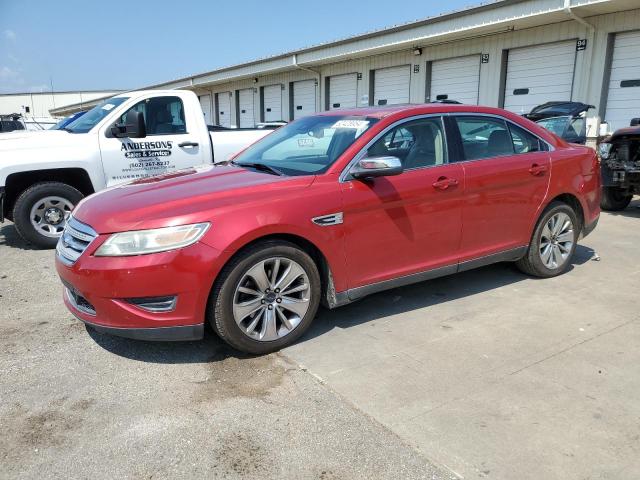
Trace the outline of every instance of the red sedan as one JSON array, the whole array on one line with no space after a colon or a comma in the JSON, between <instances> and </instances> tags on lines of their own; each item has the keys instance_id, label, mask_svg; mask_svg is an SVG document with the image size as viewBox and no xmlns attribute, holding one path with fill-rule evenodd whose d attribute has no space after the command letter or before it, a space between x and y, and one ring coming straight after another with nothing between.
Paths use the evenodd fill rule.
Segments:
<instances>
[{"instance_id":1,"label":"red sedan","mask_svg":"<svg viewBox=\"0 0 640 480\"><path fill-rule=\"evenodd\" d=\"M239 350L258 354L277 350L297 340L310 325L321 302L331 309L380 291L497 262L512 261L525 273L540 277L556 276L569 267L578 239L592 231L598 222L600 182L596 154L590 148L569 144L526 119L499 109L460 105L433 104L328 112L300 119L272 133L237 156L230 165L202 167L106 190L83 200L75 210L57 247L57 269L63 283L65 304L76 317L97 330L133 338L163 340L187 340L201 338L207 321L219 336Z\"/></svg>"}]
</instances>

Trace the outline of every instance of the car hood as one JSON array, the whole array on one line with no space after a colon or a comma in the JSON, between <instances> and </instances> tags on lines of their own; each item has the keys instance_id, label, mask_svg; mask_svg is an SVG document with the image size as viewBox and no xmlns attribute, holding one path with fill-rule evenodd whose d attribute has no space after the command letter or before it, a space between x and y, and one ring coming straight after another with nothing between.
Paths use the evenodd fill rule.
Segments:
<instances>
[{"instance_id":1,"label":"car hood","mask_svg":"<svg viewBox=\"0 0 640 480\"><path fill-rule=\"evenodd\" d=\"M234 166L211 166L188 169L169 174L111 188L90 196L79 203L72 214L76 219L90 226L100 234L155 228L208 221L213 221L216 213L222 209L235 209L241 202L243 206L250 204L263 205L272 196L277 196L285 190L303 189L310 185L315 177L311 176L297 177L277 176Z\"/></svg>"},{"instance_id":2,"label":"car hood","mask_svg":"<svg viewBox=\"0 0 640 480\"><path fill-rule=\"evenodd\" d=\"M0 152L20 150L35 149L66 146L77 143L78 134L74 134L61 130L50 130L32 131L23 130L0 134Z\"/></svg>"}]
</instances>

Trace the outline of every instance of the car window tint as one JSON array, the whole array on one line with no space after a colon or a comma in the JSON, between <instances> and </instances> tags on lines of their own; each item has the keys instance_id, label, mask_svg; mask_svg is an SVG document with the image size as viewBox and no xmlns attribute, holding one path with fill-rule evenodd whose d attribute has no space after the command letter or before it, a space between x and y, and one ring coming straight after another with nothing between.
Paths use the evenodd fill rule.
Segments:
<instances>
[{"instance_id":1,"label":"car window tint","mask_svg":"<svg viewBox=\"0 0 640 480\"><path fill-rule=\"evenodd\" d=\"M145 120L147 135L163 135L182 134L186 133L186 126L182 101L179 97L167 96L165 97L155 97L143 100L137 103L121 116L119 122L122 123L125 121L127 112L132 110L142 112Z\"/></svg>"},{"instance_id":2,"label":"car window tint","mask_svg":"<svg viewBox=\"0 0 640 480\"><path fill-rule=\"evenodd\" d=\"M374 143L367 151L367 155L371 157L382 156L393 156L400 159L404 169L410 169L438 165L445 163L447 159L446 147L442 119L438 117L430 117L407 122L392 129Z\"/></svg>"},{"instance_id":3,"label":"car window tint","mask_svg":"<svg viewBox=\"0 0 640 480\"><path fill-rule=\"evenodd\" d=\"M504 121L496 118L477 116L454 116L457 125L460 132L464 154L466 160L473 160L513 154L514 150L510 134Z\"/></svg>"},{"instance_id":4,"label":"car window tint","mask_svg":"<svg viewBox=\"0 0 640 480\"><path fill-rule=\"evenodd\" d=\"M510 123L509 128L513 142L514 151L518 154L541 151L541 141L535 136L524 129Z\"/></svg>"}]
</instances>

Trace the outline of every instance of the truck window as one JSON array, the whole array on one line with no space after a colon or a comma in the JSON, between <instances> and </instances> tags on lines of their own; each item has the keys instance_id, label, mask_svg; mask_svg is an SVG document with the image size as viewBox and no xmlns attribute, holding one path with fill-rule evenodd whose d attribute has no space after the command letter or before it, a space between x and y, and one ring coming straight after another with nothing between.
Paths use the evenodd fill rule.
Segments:
<instances>
[{"instance_id":1,"label":"truck window","mask_svg":"<svg viewBox=\"0 0 640 480\"><path fill-rule=\"evenodd\" d=\"M139 102L132 107L120 117L119 122L124 122L127 113L132 110L142 112L145 120L147 136L185 134L187 133L185 119L183 103L179 97L171 96L163 96L146 99Z\"/></svg>"},{"instance_id":2,"label":"truck window","mask_svg":"<svg viewBox=\"0 0 640 480\"><path fill-rule=\"evenodd\" d=\"M100 103L86 113L69 124L63 130L73 133L87 133L110 113L112 109L116 107L128 99L130 97L114 97Z\"/></svg>"}]
</instances>

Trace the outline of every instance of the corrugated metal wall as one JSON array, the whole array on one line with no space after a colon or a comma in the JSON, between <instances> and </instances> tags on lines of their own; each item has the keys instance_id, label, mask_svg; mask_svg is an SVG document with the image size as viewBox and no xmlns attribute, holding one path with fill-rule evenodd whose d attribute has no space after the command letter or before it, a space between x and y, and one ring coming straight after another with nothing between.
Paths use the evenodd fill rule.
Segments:
<instances>
[{"instance_id":1,"label":"corrugated metal wall","mask_svg":"<svg viewBox=\"0 0 640 480\"><path fill-rule=\"evenodd\" d=\"M430 61L474 54L488 54L488 63L482 63L480 69L479 103L484 105L499 106L501 95L501 80L503 72L502 58L509 49L526 46L568 40L587 39L587 49L577 52L572 99L589 103L599 106L601 97L606 60L607 44L611 41L610 34L619 31L640 29L640 9L592 17L585 19L595 27L594 31L573 20L520 30L449 42L434 46L423 46L421 55L414 55L413 50L405 50L315 66L314 70L320 73L317 104L324 109L326 91L325 84L326 78L335 75L358 72L358 105L363 106L369 105L370 89L370 72L377 69L408 64L412 65L410 84L410 102L415 103L425 102L426 86L426 63ZM234 92L232 100L232 123L237 124L235 116L235 91L246 88L255 88L257 93L260 86L279 83L284 85L282 110L285 120L289 120L290 83L294 81L319 78L311 72L302 70L259 76L257 84L253 78L219 84L209 88L192 88L200 94L228 91ZM261 107L259 103L260 96L256 94L254 110L257 118ZM281 60L274 68L283 67ZM206 82L207 78L199 78L198 82Z\"/></svg>"}]
</instances>

